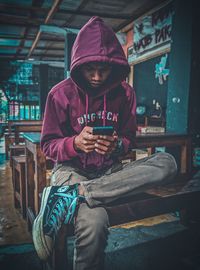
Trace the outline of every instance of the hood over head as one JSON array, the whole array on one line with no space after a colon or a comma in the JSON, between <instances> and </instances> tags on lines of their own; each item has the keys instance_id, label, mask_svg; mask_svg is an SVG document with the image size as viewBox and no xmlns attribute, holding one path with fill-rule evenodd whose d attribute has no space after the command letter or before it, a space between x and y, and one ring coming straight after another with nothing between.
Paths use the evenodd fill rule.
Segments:
<instances>
[{"instance_id":1,"label":"hood over head","mask_svg":"<svg viewBox=\"0 0 200 270\"><path fill-rule=\"evenodd\" d=\"M87 93L87 85L85 80L81 74L80 69L80 65L91 62L103 62L108 63L112 65L112 70L108 80L100 87L95 95L98 96L102 95L117 85L126 78L130 70L129 65L122 48L113 30L108 26L104 22L100 17L93 17L82 27L77 36L72 49L71 64L70 71L72 80L75 82L82 91Z\"/></svg>"}]
</instances>

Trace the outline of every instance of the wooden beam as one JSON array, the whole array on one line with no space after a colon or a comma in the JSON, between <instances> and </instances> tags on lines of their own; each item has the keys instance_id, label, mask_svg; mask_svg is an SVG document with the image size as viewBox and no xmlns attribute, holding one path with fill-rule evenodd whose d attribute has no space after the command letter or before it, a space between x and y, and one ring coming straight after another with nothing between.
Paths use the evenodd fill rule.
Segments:
<instances>
[{"instance_id":1,"label":"wooden beam","mask_svg":"<svg viewBox=\"0 0 200 270\"><path fill-rule=\"evenodd\" d=\"M30 19L24 18L26 17L20 18L18 17L20 16L5 16L1 14L0 15L0 24L3 25L11 25L16 26L27 27L38 28L43 22L42 20Z\"/></svg>"},{"instance_id":2,"label":"wooden beam","mask_svg":"<svg viewBox=\"0 0 200 270\"><path fill-rule=\"evenodd\" d=\"M53 16L57 10L59 6L63 0L55 0L53 5L48 14L45 20L45 23L43 24L47 24L49 21ZM32 46L28 54L27 58L29 58L30 57L32 53L35 48L36 47L41 35L41 31L39 30L36 36L35 41L34 41Z\"/></svg>"},{"instance_id":3,"label":"wooden beam","mask_svg":"<svg viewBox=\"0 0 200 270\"><path fill-rule=\"evenodd\" d=\"M57 13L58 17L58 21L59 19L59 14L73 14L83 16L89 16L87 17L95 16L99 16L103 18L122 19L130 19L132 15L131 13L114 13L100 12L96 10L92 11L82 10L62 9L59 9ZM17 11L21 11L30 12L28 11L37 12L35 13L41 12L45 14L48 12L48 9L46 8L30 7L32 8L19 5L4 4L0 4L0 8L1 10L5 8L8 10L11 9L13 9Z\"/></svg>"},{"instance_id":4,"label":"wooden beam","mask_svg":"<svg viewBox=\"0 0 200 270\"><path fill-rule=\"evenodd\" d=\"M80 4L76 10L76 12L78 12L88 4L89 1L90 3L90 0L82 0L80 3ZM67 18L67 22L66 20L65 24L62 25L62 27L68 27L71 21L74 19L75 15L74 13L68 20Z\"/></svg>"},{"instance_id":5,"label":"wooden beam","mask_svg":"<svg viewBox=\"0 0 200 270\"><path fill-rule=\"evenodd\" d=\"M42 53L33 53L33 58L34 56L43 57L58 57L56 58L64 57L64 50L60 51L56 53L57 52L53 53L48 53L48 52L47 48L44 55L42 51ZM13 56L13 52L12 54L9 54L9 49L6 55L4 53L0 53L0 57L4 57L5 55L5 57L9 56ZM20 54L19 55L19 56L24 57L28 54L22 53Z\"/></svg>"},{"instance_id":6,"label":"wooden beam","mask_svg":"<svg viewBox=\"0 0 200 270\"><path fill-rule=\"evenodd\" d=\"M58 40L58 37L56 37L56 39L52 37L53 38L44 37L46 38L41 38L40 41L54 42L55 41L57 43L63 43L64 39L64 37L60 36ZM23 38L19 37L10 35L9 36L7 35L1 35L0 33L0 38L6 39L9 40L19 40L19 41ZM35 37L31 37L30 36L26 37L26 40L30 40L31 41L35 39Z\"/></svg>"},{"instance_id":7,"label":"wooden beam","mask_svg":"<svg viewBox=\"0 0 200 270\"><path fill-rule=\"evenodd\" d=\"M53 5L47 16L45 20L45 24L47 24L54 15L58 9L60 4L61 4L63 0L55 0Z\"/></svg>"},{"instance_id":8,"label":"wooden beam","mask_svg":"<svg viewBox=\"0 0 200 270\"><path fill-rule=\"evenodd\" d=\"M48 50L55 51L59 51L63 52L64 48L64 45L63 48L55 48L51 47L45 48L47 47L40 47L42 46L36 48L39 50L43 50L48 51ZM0 49L7 49L9 50L16 49L20 46L16 45L10 46L4 45L0 45ZM30 46L23 46L24 49L30 49Z\"/></svg>"},{"instance_id":9,"label":"wooden beam","mask_svg":"<svg viewBox=\"0 0 200 270\"><path fill-rule=\"evenodd\" d=\"M64 55L50 54L46 54L47 53L43 54L33 54L33 59L35 56L35 61L38 61L44 59L48 61L55 61L59 62L62 61L63 63L64 59ZM16 57L18 58L13 58L13 54L1 54L0 52L0 58L6 60L6 59L11 60L11 59L14 60L27 60L26 58L27 54L20 54Z\"/></svg>"},{"instance_id":10,"label":"wooden beam","mask_svg":"<svg viewBox=\"0 0 200 270\"><path fill-rule=\"evenodd\" d=\"M24 46L26 39L27 36L30 30L30 27L28 26L26 27L24 27L26 28L22 30L20 43L17 50L15 56L13 57L17 57L17 56L21 51L24 47ZM44 1L45 0L33 0L32 3L33 8L34 6L41 7L43 5ZM34 17L33 11L31 10L29 10L28 13L28 19L30 19Z\"/></svg>"}]
</instances>

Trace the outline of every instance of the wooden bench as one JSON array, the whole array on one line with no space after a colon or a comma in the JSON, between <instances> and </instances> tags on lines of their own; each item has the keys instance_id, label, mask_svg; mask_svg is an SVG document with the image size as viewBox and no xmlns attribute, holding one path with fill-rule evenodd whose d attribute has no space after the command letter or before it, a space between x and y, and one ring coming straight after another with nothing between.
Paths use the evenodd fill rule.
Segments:
<instances>
[{"instance_id":1,"label":"wooden bench","mask_svg":"<svg viewBox=\"0 0 200 270\"><path fill-rule=\"evenodd\" d=\"M33 133L24 133L25 142L26 164L26 190L27 196L26 200L27 218L28 229L31 230L33 222L35 218L39 211L41 198L40 196L45 186L49 186L50 182L49 177L50 172L53 167L53 164L51 160L45 158L45 157L41 150L40 145L40 137L41 135L38 131Z\"/></svg>"},{"instance_id":2,"label":"wooden bench","mask_svg":"<svg viewBox=\"0 0 200 270\"><path fill-rule=\"evenodd\" d=\"M13 160L13 156L25 155L25 144L12 144L14 145L10 145L9 150L10 148L10 166L12 167Z\"/></svg>"},{"instance_id":3,"label":"wooden bench","mask_svg":"<svg viewBox=\"0 0 200 270\"><path fill-rule=\"evenodd\" d=\"M112 226L134 221L171 212L180 211L181 221L184 224L188 224L189 220L189 215L200 202L200 177L189 180L191 178L187 175L179 175L173 183L163 186L159 186L155 188L149 189L144 192L128 198L119 200L114 203L107 206L106 207L109 217L110 225ZM66 237L73 235L73 225L63 225L58 235L53 253L51 257L44 265L44 269L61 270L67 269L67 256Z\"/></svg>"},{"instance_id":4,"label":"wooden bench","mask_svg":"<svg viewBox=\"0 0 200 270\"><path fill-rule=\"evenodd\" d=\"M21 208L21 212L24 219L26 216L26 195L25 176L25 163L26 159L25 156L13 156L12 159L12 176L14 195L14 204L16 208Z\"/></svg>"},{"instance_id":5,"label":"wooden bench","mask_svg":"<svg viewBox=\"0 0 200 270\"><path fill-rule=\"evenodd\" d=\"M14 144L23 143L24 141L24 139L22 135L23 132L36 132L41 131L42 124L42 120L9 120L8 122L8 126L7 130L4 134L5 138L5 147L6 159L8 159L9 155L9 149L10 145Z\"/></svg>"},{"instance_id":6,"label":"wooden bench","mask_svg":"<svg viewBox=\"0 0 200 270\"><path fill-rule=\"evenodd\" d=\"M42 125L42 120L28 120L22 119L24 120L8 120L7 127L7 131L9 134L13 134L11 133L15 130L14 129L13 127L16 125L21 124L27 124L27 123L32 125L37 124L35 125L40 124Z\"/></svg>"},{"instance_id":7,"label":"wooden bench","mask_svg":"<svg viewBox=\"0 0 200 270\"><path fill-rule=\"evenodd\" d=\"M116 202L106 207L109 217L111 226L125 223L174 211L179 211L191 209L200 201L200 185L196 179L193 183L190 180L188 187L183 190L182 189L190 179L190 176L185 174L180 174L171 185L150 189L145 192ZM34 134L26 134L26 159L27 173L26 177L27 185L27 212L29 228L30 230L34 219L38 213L40 205L40 200L39 195L47 184L46 175L46 160L40 149L40 133L36 133ZM145 142L144 137L140 138L136 137L136 144L145 147L147 146L154 147L167 144L167 146L173 146L178 144L181 148L181 154L182 158L181 167L181 171L191 171L187 167L190 162L190 156L186 157L186 154L190 153L190 138L187 136L177 136L177 135L170 137L163 135L157 138L154 134L155 140L150 136L148 140L149 144ZM45 265L46 269L62 270L67 269L67 253L65 245L65 232L68 237L73 230L72 225L64 225L58 235L53 255Z\"/></svg>"},{"instance_id":8,"label":"wooden bench","mask_svg":"<svg viewBox=\"0 0 200 270\"><path fill-rule=\"evenodd\" d=\"M169 132L162 133L148 134L142 134L138 132L136 135L135 144L136 144L136 148L140 149L141 148L148 148L149 150L149 154L153 154L155 152L155 148L158 147L163 147L172 148L179 147L180 149L180 171L182 174L191 172L191 162L192 158L191 143L191 136L187 134L180 134Z\"/></svg>"},{"instance_id":9,"label":"wooden bench","mask_svg":"<svg viewBox=\"0 0 200 270\"><path fill-rule=\"evenodd\" d=\"M29 122L25 123L21 123L14 125L14 132L15 138L15 142L17 145L20 141L19 139L20 137L20 133L33 132L41 132L42 126L41 120L40 122L39 120L38 123L31 123Z\"/></svg>"},{"instance_id":10,"label":"wooden bench","mask_svg":"<svg viewBox=\"0 0 200 270\"><path fill-rule=\"evenodd\" d=\"M10 145L13 145L15 142L15 138L14 134L10 135L9 133L5 133L4 135L5 141L5 152L7 161L9 159ZM19 142L22 143L24 142L24 138L20 137L19 138Z\"/></svg>"}]
</instances>

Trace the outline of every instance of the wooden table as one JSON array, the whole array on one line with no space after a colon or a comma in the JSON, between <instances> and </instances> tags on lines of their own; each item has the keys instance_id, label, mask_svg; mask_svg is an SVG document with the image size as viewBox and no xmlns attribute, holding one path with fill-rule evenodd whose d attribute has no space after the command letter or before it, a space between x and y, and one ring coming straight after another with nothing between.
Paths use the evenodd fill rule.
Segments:
<instances>
[{"instance_id":1,"label":"wooden table","mask_svg":"<svg viewBox=\"0 0 200 270\"><path fill-rule=\"evenodd\" d=\"M155 151L155 147L159 147L163 146L168 147L180 147L180 172L183 173L190 173L191 171L191 162L192 158L191 147L191 138L189 135L185 134L168 133L166 132L167 133L146 134L137 133L136 136L136 148L150 148L152 153L156 152Z\"/></svg>"},{"instance_id":2,"label":"wooden table","mask_svg":"<svg viewBox=\"0 0 200 270\"><path fill-rule=\"evenodd\" d=\"M14 143L17 144L19 144L19 142L24 142L24 137L23 139L20 135L21 132L37 132L41 131L42 125L43 120L9 120L7 126L8 124L8 129L6 133L4 133L5 137L5 145L6 159L8 159L9 146Z\"/></svg>"},{"instance_id":3,"label":"wooden table","mask_svg":"<svg viewBox=\"0 0 200 270\"><path fill-rule=\"evenodd\" d=\"M26 122L28 123L14 123L12 126L14 130L15 143L18 144L19 142L20 133L23 132L40 132L42 128L42 121L38 121L38 123L34 122L36 123Z\"/></svg>"},{"instance_id":4,"label":"wooden table","mask_svg":"<svg viewBox=\"0 0 200 270\"><path fill-rule=\"evenodd\" d=\"M25 141L26 163L26 194L27 194L26 198L27 220L29 229L30 229L34 219L37 214L38 214L40 205L40 194L41 194L44 187L49 184L46 181L46 159L40 148L40 132L34 132L32 133L25 133L24 135Z\"/></svg>"}]
</instances>

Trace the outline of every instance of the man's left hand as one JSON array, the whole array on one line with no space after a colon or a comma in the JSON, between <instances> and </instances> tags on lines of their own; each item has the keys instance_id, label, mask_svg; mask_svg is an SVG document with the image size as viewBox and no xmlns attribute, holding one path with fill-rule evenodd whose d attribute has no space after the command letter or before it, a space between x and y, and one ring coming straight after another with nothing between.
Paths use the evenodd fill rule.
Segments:
<instances>
[{"instance_id":1,"label":"man's left hand","mask_svg":"<svg viewBox=\"0 0 200 270\"><path fill-rule=\"evenodd\" d=\"M117 145L118 136L114 132L113 136L104 135L100 135L98 140L96 141L95 146L95 151L98 153L103 155L110 154L114 151Z\"/></svg>"}]
</instances>

